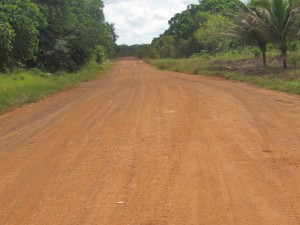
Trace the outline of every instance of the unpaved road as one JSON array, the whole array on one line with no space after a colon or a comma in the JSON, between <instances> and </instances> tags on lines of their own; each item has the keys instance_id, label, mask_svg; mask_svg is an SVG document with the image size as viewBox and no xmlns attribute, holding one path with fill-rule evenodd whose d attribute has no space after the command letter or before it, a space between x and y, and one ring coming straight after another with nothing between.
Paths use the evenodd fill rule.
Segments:
<instances>
[{"instance_id":1,"label":"unpaved road","mask_svg":"<svg viewBox=\"0 0 300 225\"><path fill-rule=\"evenodd\" d=\"M138 60L127 59L120 61L109 75L99 80L86 83L77 88L7 114L0 117L0 224L31 225L74 225L78 224L97 225L300 225L300 97L266 90L231 81L160 71Z\"/></svg>"}]
</instances>

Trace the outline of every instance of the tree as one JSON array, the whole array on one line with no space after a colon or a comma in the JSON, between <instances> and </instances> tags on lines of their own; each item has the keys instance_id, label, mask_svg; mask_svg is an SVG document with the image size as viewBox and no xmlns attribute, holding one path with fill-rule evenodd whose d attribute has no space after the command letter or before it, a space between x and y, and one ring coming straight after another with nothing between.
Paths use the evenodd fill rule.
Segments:
<instances>
[{"instance_id":1,"label":"tree","mask_svg":"<svg viewBox=\"0 0 300 225\"><path fill-rule=\"evenodd\" d=\"M117 52L117 47L116 42L118 37L115 32L114 24L113 24L106 22L102 24L98 31L99 32L98 36L99 38L98 43L105 47L106 54L109 58L114 57L116 56Z\"/></svg>"},{"instance_id":2,"label":"tree","mask_svg":"<svg viewBox=\"0 0 300 225\"><path fill-rule=\"evenodd\" d=\"M239 0L200 0L198 5L194 4L188 6L186 10L176 14L169 20L169 27L162 36L172 36L175 41L176 57L187 57L195 53L199 53L203 47L208 47L203 45L203 43L198 41L195 34L201 27L204 32L207 21L212 15L223 14L227 13L236 14L240 13ZM218 47L223 48L229 43L221 41ZM229 39L227 37L226 41Z\"/></svg>"},{"instance_id":3,"label":"tree","mask_svg":"<svg viewBox=\"0 0 300 225\"><path fill-rule=\"evenodd\" d=\"M144 44L140 45L137 45L137 47L135 51L135 56L137 56L139 58L151 57L150 45L148 44Z\"/></svg>"},{"instance_id":4,"label":"tree","mask_svg":"<svg viewBox=\"0 0 300 225\"><path fill-rule=\"evenodd\" d=\"M8 68L10 64L10 57L12 49L12 43L14 39L15 35L15 33L9 23L5 22L0 22L0 72L5 72ZM0 16L2 19L3 17L0 14Z\"/></svg>"},{"instance_id":5,"label":"tree","mask_svg":"<svg viewBox=\"0 0 300 225\"><path fill-rule=\"evenodd\" d=\"M266 23L260 18L259 18L255 12L242 3L241 2L240 8L245 12L238 16L233 16L232 19L234 25L230 31L225 34L234 38L241 43L246 43L247 45L251 45L258 46L262 53L263 57L263 66L266 66L266 57L267 45L270 40L271 42L273 37L270 32Z\"/></svg>"},{"instance_id":6,"label":"tree","mask_svg":"<svg viewBox=\"0 0 300 225\"><path fill-rule=\"evenodd\" d=\"M39 32L38 30L41 25L45 23L42 17L42 15L37 5L33 3L29 0L6 0L0 4L0 20L5 22L2 22L1 30L2 42L7 42L2 47L4 51L1 55L5 58L4 60L9 67L13 68L18 66L19 64L23 64L27 65L32 59L33 61L38 49L39 41Z\"/></svg>"},{"instance_id":7,"label":"tree","mask_svg":"<svg viewBox=\"0 0 300 225\"><path fill-rule=\"evenodd\" d=\"M300 10L300 4L299 0L252 0L250 5L255 11L258 17L264 21L268 27L269 30L273 37L274 42L277 43L279 48L281 52L283 67L287 69L287 61L286 59L288 47L288 39L293 39L296 37L296 33L294 29L292 29L293 25L296 21L299 16Z\"/></svg>"},{"instance_id":8,"label":"tree","mask_svg":"<svg viewBox=\"0 0 300 225\"><path fill-rule=\"evenodd\" d=\"M176 55L177 51L175 45L175 39L173 36L169 36L163 35L158 38L154 39L151 44L155 53L153 54L157 57L166 58L174 58Z\"/></svg>"},{"instance_id":9,"label":"tree","mask_svg":"<svg viewBox=\"0 0 300 225\"><path fill-rule=\"evenodd\" d=\"M209 17L209 18L205 24L205 25L199 28L195 34L195 36L199 43L203 45L206 49L213 52L221 50L226 50L229 46L232 40L228 37L224 36L224 33L228 31L231 28L232 24L229 19L219 14L216 15L212 16Z\"/></svg>"},{"instance_id":10,"label":"tree","mask_svg":"<svg viewBox=\"0 0 300 225\"><path fill-rule=\"evenodd\" d=\"M165 31L164 35L169 36L173 36L175 40L175 46L178 50L179 56L188 56L196 52L199 52L200 47L197 41L193 35L203 21L207 20L200 12L199 5L190 5L186 10L173 16L169 21L169 28Z\"/></svg>"},{"instance_id":11,"label":"tree","mask_svg":"<svg viewBox=\"0 0 300 225\"><path fill-rule=\"evenodd\" d=\"M48 26L44 27L40 30L40 45L37 64L40 68L54 72L61 70L71 71L75 71L79 69L89 60L93 57L96 48L101 45L105 52L105 56L112 56L116 48L115 42L117 37L115 34L113 25L106 22L104 16L103 9L104 5L102 0L35 0L43 10L47 16Z\"/></svg>"},{"instance_id":12,"label":"tree","mask_svg":"<svg viewBox=\"0 0 300 225\"><path fill-rule=\"evenodd\" d=\"M200 0L200 6L202 11L210 12L210 13L214 14L221 13L225 13L223 12L234 14L238 14L240 10L239 3L240 5L240 1L238 0Z\"/></svg>"},{"instance_id":13,"label":"tree","mask_svg":"<svg viewBox=\"0 0 300 225\"><path fill-rule=\"evenodd\" d=\"M69 71L73 71L77 70L93 57L98 46L103 46L101 50L107 57L114 56L116 49L116 41L117 37L115 33L113 24L110 24L105 21L103 10L104 5L102 0L0 0L0 70L3 71L9 68L13 68L25 65L31 67L36 66L47 71L54 72L62 70Z\"/></svg>"},{"instance_id":14,"label":"tree","mask_svg":"<svg viewBox=\"0 0 300 225\"><path fill-rule=\"evenodd\" d=\"M139 58L152 57L151 46L148 44L138 44L134 45L130 45L132 46L124 45L119 45L118 48L118 56L120 57L124 57L135 56Z\"/></svg>"},{"instance_id":15,"label":"tree","mask_svg":"<svg viewBox=\"0 0 300 225\"><path fill-rule=\"evenodd\" d=\"M99 45L98 45L95 50L95 54L94 52L95 56L96 62L100 65L104 63L106 59L105 50L103 46Z\"/></svg>"}]
</instances>

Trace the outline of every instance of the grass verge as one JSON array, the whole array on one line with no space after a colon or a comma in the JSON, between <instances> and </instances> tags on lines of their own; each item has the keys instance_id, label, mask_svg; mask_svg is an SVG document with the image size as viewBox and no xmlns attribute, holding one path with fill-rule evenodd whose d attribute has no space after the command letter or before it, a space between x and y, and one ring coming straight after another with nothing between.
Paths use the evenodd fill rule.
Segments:
<instances>
[{"instance_id":1,"label":"grass verge","mask_svg":"<svg viewBox=\"0 0 300 225\"><path fill-rule=\"evenodd\" d=\"M300 69L299 65L292 66L291 64L289 70L282 70L281 65L280 58L275 56L269 59L268 65L265 69L261 65L261 59L256 59L249 55L233 55L226 54L213 57L211 56L202 56L180 59L148 59L147 62L161 69L198 75L217 76L232 80L236 80L245 82L269 89L287 92L300 95Z\"/></svg>"},{"instance_id":2,"label":"grass verge","mask_svg":"<svg viewBox=\"0 0 300 225\"><path fill-rule=\"evenodd\" d=\"M27 71L22 70L13 72L8 74L0 74L0 114L10 111L18 107L41 100L47 96L51 95L58 92L63 91L72 87L82 82L95 79L99 77L104 75L110 69L111 69L114 63L112 62L105 65L101 66L93 62L91 62L88 64L79 71L75 73L61 73L56 75L52 75L48 73L45 73L39 70L35 69Z\"/></svg>"}]
</instances>

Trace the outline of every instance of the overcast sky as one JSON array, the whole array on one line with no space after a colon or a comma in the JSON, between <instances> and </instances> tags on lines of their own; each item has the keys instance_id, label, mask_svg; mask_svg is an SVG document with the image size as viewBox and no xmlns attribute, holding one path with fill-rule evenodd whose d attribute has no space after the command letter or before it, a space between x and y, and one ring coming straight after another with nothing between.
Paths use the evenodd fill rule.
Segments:
<instances>
[{"instance_id":1,"label":"overcast sky","mask_svg":"<svg viewBox=\"0 0 300 225\"><path fill-rule=\"evenodd\" d=\"M128 45L146 43L150 43L154 37L156 37L163 33L168 27L168 21L173 15L186 9L188 5L198 3L200 0L124 0L104 0L105 6L104 10L107 22L108 21L115 24L116 32L119 37L118 44L126 44Z\"/></svg>"}]
</instances>

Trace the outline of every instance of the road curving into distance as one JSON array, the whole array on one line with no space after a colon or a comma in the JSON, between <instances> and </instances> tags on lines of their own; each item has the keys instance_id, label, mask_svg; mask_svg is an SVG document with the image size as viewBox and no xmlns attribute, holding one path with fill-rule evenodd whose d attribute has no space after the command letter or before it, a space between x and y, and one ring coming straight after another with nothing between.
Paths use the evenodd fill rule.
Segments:
<instances>
[{"instance_id":1,"label":"road curving into distance","mask_svg":"<svg viewBox=\"0 0 300 225\"><path fill-rule=\"evenodd\" d=\"M162 71L136 59L122 59L107 76L96 81L87 82L74 89L0 116L0 225L7 225L148 225L300 225L300 97L263 89L234 81Z\"/></svg>"}]
</instances>

